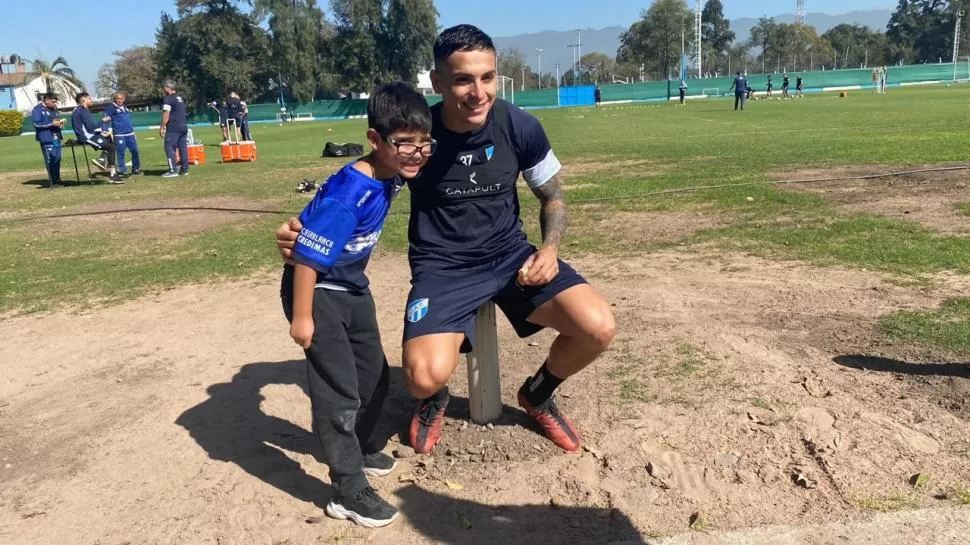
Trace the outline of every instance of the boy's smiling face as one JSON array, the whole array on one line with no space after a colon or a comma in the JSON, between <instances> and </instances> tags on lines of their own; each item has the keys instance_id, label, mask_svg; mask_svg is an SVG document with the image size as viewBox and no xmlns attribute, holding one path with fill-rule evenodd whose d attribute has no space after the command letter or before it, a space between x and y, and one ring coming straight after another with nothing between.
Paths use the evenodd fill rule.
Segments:
<instances>
[{"instance_id":1,"label":"boy's smiling face","mask_svg":"<svg viewBox=\"0 0 970 545\"><path fill-rule=\"evenodd\" d=\"M385 137L381 136L375 129L369 129L367 134L369 142L374 150L374 154L379 170L377 174L379 178L386 179L397 175L405 179L415 178L437 146L429 133L418 131L396 131Z\"/></svg>"}]
</instances>

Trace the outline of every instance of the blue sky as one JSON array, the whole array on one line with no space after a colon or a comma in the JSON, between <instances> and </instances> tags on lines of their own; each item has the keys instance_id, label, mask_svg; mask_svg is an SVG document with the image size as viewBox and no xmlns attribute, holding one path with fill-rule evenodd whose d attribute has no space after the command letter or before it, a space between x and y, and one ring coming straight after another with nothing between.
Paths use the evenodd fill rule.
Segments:
<instances>
[{"instance_id":1,"label":"blue sky","mask_svg":"<svg viewBox=\"0 0 970 545\"><path fill-rule=\"evenodd\" d=\"M92 89L99 66L113 59L111 52L137 45L154 44L154 34L162 11L174 12L174 0L138 0L131 2L92 0L4 0L2 30L0 34L0 54L7 55L15 53L29 59L41 57L51 60L62 54ZM565 30L579 27L598 28L615 25L629 25L652 2L648 0L609 0L605 2L592 0L490 0L483 2L460 0L435 0L442 26L472 22L495 37L547 30ZM764 0L724 0L726 15L731 18L777 14L794 11L795 1L772 0L768 9ZM807 0L807 11L837 14L858 10L895 8L896 0ZM37 34L38 20L52 20L54 32ZM0 108L8 108L8 99L0 94ZM320 4L329 6L329 0L320 0ZM75 37L83 35L87 38L79 42ZM610 9L596 9L608 4Z\"/></svg>"}]
</instances>

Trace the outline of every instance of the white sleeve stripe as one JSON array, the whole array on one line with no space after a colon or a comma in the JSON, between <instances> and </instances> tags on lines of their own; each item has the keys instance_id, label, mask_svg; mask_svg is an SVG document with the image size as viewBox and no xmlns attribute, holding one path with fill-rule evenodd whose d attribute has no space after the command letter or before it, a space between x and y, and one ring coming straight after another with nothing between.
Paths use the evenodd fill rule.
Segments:
<instances>
[{"instance_id":1,"label":"white sleeve stripe","mask_svg":"<svg viewBox=\"0 0 970 545\"><path fill-rule=\"evenodd\" d=\"M163 111L171 111L171 105L166 104L162 106Z\"/></svg>"},{"instance_id":2,"label":"white sleeve stripe","mask_svg":"<svg viewBox=\"0 0 970 545\"><path fill-rule=\"evenodd\" d=\"M534 166L522 172L523 177L530 188L535 189L543 185L555 176L561 169L561 164L551 149L550 149L544 159Z\"/></svg>"}]
</instances>

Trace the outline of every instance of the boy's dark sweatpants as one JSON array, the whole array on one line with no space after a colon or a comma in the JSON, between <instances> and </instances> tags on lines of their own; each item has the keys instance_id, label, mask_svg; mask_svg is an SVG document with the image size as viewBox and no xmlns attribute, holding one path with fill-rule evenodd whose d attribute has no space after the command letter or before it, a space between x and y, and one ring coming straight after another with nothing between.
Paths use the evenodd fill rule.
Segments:
<instances>
[{"instance_id":1,"label":"boy's dark sweatpants","mask_svg":"<svg viewBox=\"0 0 970 545\"><path fill-rule=\"evenodd\" d=\"M382 347L373 298L370 293L358 293L315 289L313 302L314 334L311 347L305 351L308 362L308 379L311 402L313 429L320 442L324 461L328 464L330 476L335 492L351 497L369 484L363 470L363 455L381 451L387 444L377 444L372 436L388 392L389 369ZM282 296L283 308L288 321L292 321L292 276L284 274Z\"/></svg>"}]
</instances>

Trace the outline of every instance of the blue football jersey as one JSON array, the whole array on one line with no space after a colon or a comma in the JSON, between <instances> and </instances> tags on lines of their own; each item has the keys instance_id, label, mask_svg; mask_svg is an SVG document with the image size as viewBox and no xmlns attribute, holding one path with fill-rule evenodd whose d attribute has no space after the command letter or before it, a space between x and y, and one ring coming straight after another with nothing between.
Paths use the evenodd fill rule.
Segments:
<instances>
[{"instance_id":1,"label":"blue football jersey","mask_svg":"<svg viewBox=\"0 0 970 545\"><path fill-rule=\"evenodd\" d=\"M365 269L378 240L394 197L399 193L403 183L398 177L387 181L376 180L355 169L352 164L348 164L332 176L319 190L299 217L303 226L294 249L294 261L318 270L318 285L331 288L364 291L368 285Z\"/></svg>"}]
</instances>

